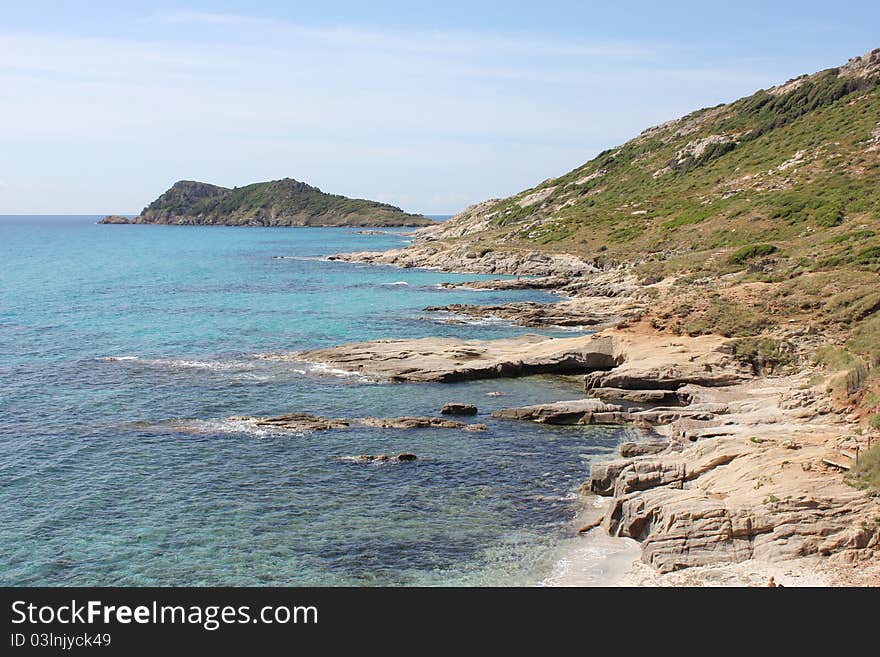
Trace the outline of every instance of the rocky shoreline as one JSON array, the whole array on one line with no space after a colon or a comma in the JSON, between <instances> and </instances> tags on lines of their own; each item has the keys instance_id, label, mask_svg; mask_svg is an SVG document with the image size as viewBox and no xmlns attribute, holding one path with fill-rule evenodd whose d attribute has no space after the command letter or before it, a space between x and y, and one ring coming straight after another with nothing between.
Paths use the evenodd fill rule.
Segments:
<instances>
[{"instance_id":1,"label":"rocky shoreline","mask_svg":"<svg viewBox=\"0 0 880 657\"><path fill-rule=\"evenodd\" d=\"M657 331L648 317L650 294L623 268L605 271L571 256L530 253L467 252L441 248L424 240L403 250L340 255L333 259L365 263L535 277L459 283L447 286L496 289L548 289L567 298L555 304L512 303L493 306L443 306L426 309L457 316L498 318L533 327L567 326L594 327L598 333L559 339L536 336L486 342L439 339L376 341L288 355L398 382L450 381L539 374L584 374L584 399L497 411L493 416L503 420L564 424L624 424L649 428L654 438L646 443L624 443L619 459L594 465L580 493L609 499L602 514L586 523L581 532L602 531L609 535L639 541L642 561L653 574L639 573L638 583L715 583L723 570L726 583L755 583L742 573L802 572L821 573L821 583L862 585L880 583L880 501L843 481L853 455L871 439L860 430L857 418L833 403L824 378L807 365L780 375L766 376L734 354L730 340L717 336L690 337Z\"/></svg>"}]
</instances>

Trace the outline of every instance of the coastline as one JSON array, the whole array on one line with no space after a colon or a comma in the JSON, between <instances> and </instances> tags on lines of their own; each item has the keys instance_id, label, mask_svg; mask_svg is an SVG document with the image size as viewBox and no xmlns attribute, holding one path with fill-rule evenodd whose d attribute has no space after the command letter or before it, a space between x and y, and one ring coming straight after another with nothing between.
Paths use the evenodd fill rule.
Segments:
<instances>
[{"instance_id":1,"label":"coastline","mask_svg":"<svg viewBox=\"0 0 880 657\"><path fill-rule=\"evenodd\" d=\"M513 409L518 420L566 424L633 424L651 429L665 444L664 449L594 465L583 488L585 510L577 520L595 528L564 542L556 568L538 585L677 586L761 586L771 577L786 586L870 585L879 583L880 502L845 483L842 468L834 467L864 441L858 418L831 398L827 377L804 363L784 373L757 372L732 355L727 339L720 336L691 337L656 330L649 319L647 287L634 280L623 267L603 272L571 256L521 253L500 254L493 251L464 259L419 242L404 249L330 256L332 260L445 270L449 272L554 277L553 290L568 297L559 303L459 308L461 315L498 318L541 329L554 325L543 317L559 317L558 307L597 331L585 338L570 338L581 358L574 366L550 362L543 373L585 374L585 399L603 403L632 398L644 404L633 412L602 407L583 412L581 400L562 400L556 409ZM444 344L446 362L409 363L402 381L453 380L529 374L529 360L503 344L455 344L454 340ZM378 344L389 361L412 354L412 345L383 340L322 350L318 357L336 367L354 355L356 371L388 376L374 350ZM651 402L659 391L678 391L681 403L671 406ZM422 341L421 356L437 354L429 338ZM471 367L470 359L493 361L490 367ZM589 361L600 353L606 360ZM300 353L307 361L316 354Z\"/></svg>"}]
</instances>

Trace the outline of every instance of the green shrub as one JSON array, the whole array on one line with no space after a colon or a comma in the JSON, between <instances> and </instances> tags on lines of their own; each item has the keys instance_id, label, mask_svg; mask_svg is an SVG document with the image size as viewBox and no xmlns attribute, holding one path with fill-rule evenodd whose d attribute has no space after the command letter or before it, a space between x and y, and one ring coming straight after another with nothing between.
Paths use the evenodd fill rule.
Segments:
<instances>
[{"instance_id":1,"label":"green shrub","mask_svg":"<svg viewBox=\"0 0 880 657\"><path fill-rule=\"evenodd\" d=\"M880 490L880 446L875 446L870 449L865 451L860 454L858 465L853 467L846 479L849 484L861 489Z\"/></svg>"},{"instance_id":2,"label":"green shrub","mask_svg":"<svg viewBox=\"0 0 880 657\"><path fill-rule=\"evenodd\" d=\"M792 359L789 345L782 341L772 338L747 337L734 340L729 344L733 354L739 361L749 366L756 375L768 370L773 371L780 367L791 363Z\"/></svg>"},{"instance_id":3,"label":"green shrub","mask_svg":"<svg viewBox=\"0 0 880 657\"><path fill-rule=\"evenodd\" d=\"M770 255L779 251L777 246L769 244L756 244L747 246L741 248L731 255L728 260L732 264L743 264L748 261L755 258Z\"/></svg>"}]
</instances>

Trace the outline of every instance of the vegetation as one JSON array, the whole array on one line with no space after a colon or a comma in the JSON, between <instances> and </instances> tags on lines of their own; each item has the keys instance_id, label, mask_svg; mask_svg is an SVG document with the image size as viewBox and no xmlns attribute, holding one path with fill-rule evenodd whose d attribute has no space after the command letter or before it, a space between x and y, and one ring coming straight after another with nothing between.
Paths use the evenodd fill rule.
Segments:
<instances>
[{"instance_id":1,"label":"vegetation","mask_svg":"<svg viewBox=\"0 0 880 657\"><path fill-rule=\"evenodd\" d=\"M739 249L731 255L728 259L731 264L742 264L752 259L765 256L770 255L778 251L778 247L768 244L755 244L753 245L745 246Z\"/></svg>"},{"instance_id":2,"label":"vegetation","mask_svg":"<svg viewBox=\"0 0 880 657\"><path fill-rule=\"evenodd\" d=\"M846 480L853 486L863 489L880 490L880 444L862 452L859 457L859 463L853 467Z\"/></svg>"}]
</instances>

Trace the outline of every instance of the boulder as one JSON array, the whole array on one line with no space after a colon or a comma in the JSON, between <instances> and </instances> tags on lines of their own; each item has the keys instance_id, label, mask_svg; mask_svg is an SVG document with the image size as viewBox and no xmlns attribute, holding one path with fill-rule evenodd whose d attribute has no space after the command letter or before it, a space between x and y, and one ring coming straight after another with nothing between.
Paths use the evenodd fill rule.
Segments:
<instances>
[{"instance_id":1,"label":"boulder","mask_svg":"<svg viewBox=\"0 0 880 657\"><path fill-rule=\"evenodd\" d=\"M475 405L464 403L446 403L441 410L441 414L450 415L461 415L468 416L477 414L478 410Z\"/></svg>"},{"instance_id":2,"label":"boulder","mask_svg":"<svg viewBox=\"0 0 880 657\"><path fill-rule=\"evenodd\" d=\"M639 456L654 455L663 452L669 448L671 442L667 441L625 442L620 444L619 449L621 457L630 458Z\"/></svg>"}]
</instances>

